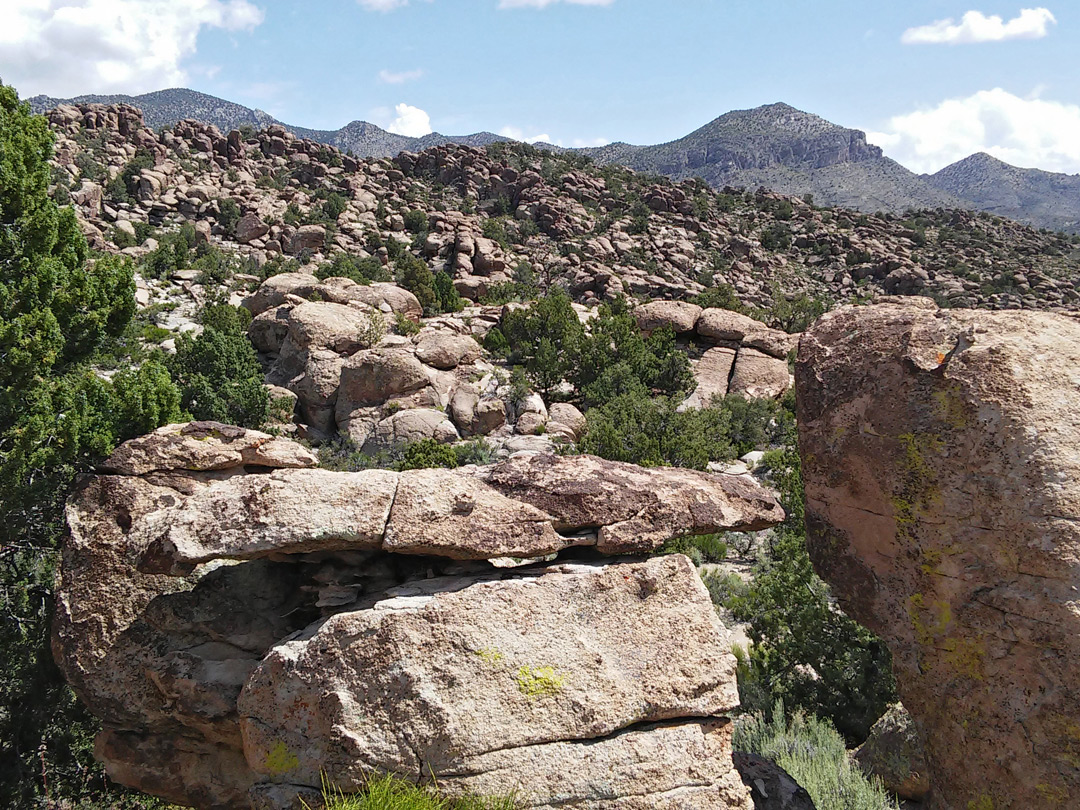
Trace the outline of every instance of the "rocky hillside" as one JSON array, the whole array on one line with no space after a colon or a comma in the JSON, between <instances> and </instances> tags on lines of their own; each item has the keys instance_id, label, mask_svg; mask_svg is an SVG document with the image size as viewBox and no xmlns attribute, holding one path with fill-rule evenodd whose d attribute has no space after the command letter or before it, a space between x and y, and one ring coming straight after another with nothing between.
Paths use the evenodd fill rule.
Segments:
<instances>
[{"instance_id":1,"label":"rocky hillside","mask_svg":"<svg viewBox=\"0 0 1080 810\"><path fill-rule=\"evenodd\" d=\"M986 211L1043 227L1077 232L1080 218L1075 178L1034 170L1023 170L977 156L932 176L919 176L883 155L880 148L867 143L864 132L845 128L779 102L754 109L727 113L687 136L666 144L642 147L618 142L603 147L574 150L543 146L551 151L584 153L602 165L618 165L679 180L701 178L717 189L727 186L755 189L761 186L791 196L813 195L818 203L872 212L904 213L909 209L946 207ZM242 127L257 129L279 124L299 138L312 140L361 157L386 157L452 143L477 147L510 140L489 132L452 136L433 133L417 139L392 133L359 119L337 130L319 130L284 124L262 111L187 89L170 89L137 96L92 94L65 100L40 95L29 100L35 112L43 113L61 104L128 104L142 109L147 126L157 130L187 119L213 125L223 132Z\"/></svg>"},{"instance_id":2,"label":"rocky hillside","mask_svg":"<svg viewBox=\"0 0 1080 810\"><path fill-rule=\"evenodd\" d=\"M984 153L979 153L949 166L925 178L930 185L945 192L970 201L981 210L1042 226L1069 232L1080 232L1080 175L1070 175L1015 167Z\"/></svg>"},{"instance_id":3,"label":"rocky hillside","mask_svg":"<svg viewBox=\"0 0 1080 810\"><path fill-rule=\"evenodd\" d=\"M62 104L125 104L137 107L142 111L146 125L155 130L171 127L180 121L188 119L213 125L225 132L242 127L261 129L271 125L281 125L296 136L335 146L343 152L350 152L361 157L391 157L407 150L416 151L448 143L476 146L507 140L489 132L460 136L445 136L435 133L418 138L394 134L368 122L356 120L337 130L316 130L282 123L264 111L245 107L213 96L182 88L175 88L136 96L120 95L88 95L70 99L58 99L45 96L34 97L28 100L35 112L45 112Z\"/></svg>"},{"instance_id":4,"label":"rocky hillside","mask_svg":"<svg viewBox=\"0 0 1080 810\"><path fill-rule=\"evenodd\" d=\"M558 284L585 305L627 294L640 298L692 299L711 289L731 289L745 306L767 308L776 301L803 293L840 302L881 293L922 293L954 306L1072 308L1079 304L1080 253L1072 240L986 214L936 208L904 219L819 207L772 192L713 191L701 181L670 182L613 166L599 167L580 155L559 155L518 144L495 144L485 150L451 144L387 159L355 159L321 143L298 139L278 124L247 136L189 120L159 133L146 127L138 110L128 106L61 106L48 114L58 137L54 193L75 203L93 247L142 256L152 251L154 230L192 221L200 232L263 265L275 257L322 265L341 253L389 265L403 250L448 273L459 293L471 301L507 299Z\"/></svg>"}]
</instances>

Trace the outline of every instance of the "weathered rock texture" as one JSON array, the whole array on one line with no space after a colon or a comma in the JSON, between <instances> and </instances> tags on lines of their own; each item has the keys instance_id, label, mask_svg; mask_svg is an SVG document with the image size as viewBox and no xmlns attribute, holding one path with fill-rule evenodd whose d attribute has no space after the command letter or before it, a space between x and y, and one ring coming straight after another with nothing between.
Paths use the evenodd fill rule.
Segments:
<instances>
[{"instance_id":1,"label":"weathered rock texture","mask_svg":"<svg viewBox=\"0 0 1080 810\"><path fill-rule=\"evenodd\" d=\"M342 473L312 468L315 459L290 441L211 422L169 427L120 447L100 475L86 477L72 499L54 632L55 657L80 697L105 723L96 751L114 780L198 808L286 810L318 788L323 772L345 791L359 789L366 774L385 770L438 783L451 793L511 794L529 808L750 810L750 797L731 764L729 711L738 704L730 639L690 561L681 556L605 559L599 554L652 549L672 536L775 524L783 515L770 493L741 479L671 470L645 470L590 458L518 457L490 468ZM577 561L520 562L583 545Z\"/></svg>"},{"instance_id":2,"label":"weathered rock texture","mask_svg":"<svg viewBox=\"0 0 1080 810\"><path fill-rule=\"evenodd\" d=\"M1080 323L1067 317L1025 312L993 313L939 309L921 298L900 303L838 310L822 319L802 340L797 371L800 438L807 498L808 543L817 571L832 584L845 610L885 638L892 650L901 698L924 733L933 807L966 810L1072 807L1080 793L1080 559Z\"/></svg>"}]
</instances>

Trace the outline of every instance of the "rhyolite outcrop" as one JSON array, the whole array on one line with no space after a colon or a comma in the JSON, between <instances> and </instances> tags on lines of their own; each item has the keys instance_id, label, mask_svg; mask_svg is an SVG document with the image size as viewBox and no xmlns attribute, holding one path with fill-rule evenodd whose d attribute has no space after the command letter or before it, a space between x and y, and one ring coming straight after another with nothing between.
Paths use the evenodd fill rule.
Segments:
<instances>
[{"instance_id":1,"label":"rhyolite outcrop","mask_svg":"<svg viewBox=\"0 0 1080 810\"><path fill-rule=\"evenodd\" d=\"M730 712L738 703L731 643L692 564L684 556L632 557L678 535L765 528L784 517L771 493L743 478L675 470L647 470L588 457L522 456L493 466L443 470L337 472L316 468L315 456L290 440L205 421L167 427L121 446L96 475L85 477L71 499L54 630L54 655L79 697L104 723L95 749L113 779L180 804L213 810L293 810L316 800L324 777L346 792L360 789L369 775L383 771L438 785L449 794L516 795L522 807L594 810L750 810L750 796L732 765Z\"/></svg>"},{"instance_id":2,"label":"rhyolite outcrop","mask_svg":"<svg viewBox=\"0 0 1080 810\"><path fill-rule=\"evenodd\" d=\"M905 299L868 307L844 308L823 317L801 340L796 376L809 549L817 571L832 585L844 610L882 636L892 651L900 696L923 736L931 791L927 806L952 810L1009 810L1075 807L1080 787L1080 322L1070 317L1040 313L940 310L926 299Z\"/></svg>"}]
</instances>

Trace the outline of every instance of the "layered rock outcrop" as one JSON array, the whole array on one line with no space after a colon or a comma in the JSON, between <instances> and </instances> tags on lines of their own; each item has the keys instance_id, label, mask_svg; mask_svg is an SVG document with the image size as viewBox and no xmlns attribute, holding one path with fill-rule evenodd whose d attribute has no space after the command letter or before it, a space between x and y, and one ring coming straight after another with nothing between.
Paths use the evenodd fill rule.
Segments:
<instances>
[{"instance_id":1,"label":"layered rock outcrop","mask_svg":"<svg viewBox=\"0 0 1080 810\"><path fill-rule=\"evenodd\" d=\"M797 371L800 441L807 500L808 543L816 569L833 586L845 610L885 638L891 648L901 697L924 736L933 807L963 810L1073 807L1080 792L1080 561L1080 323L1068 317L1034 313L942 310L922 298L862 308L845 308L825 316L801 341Z\"/></svg>"},{"instance_id":2,"label":"layered rock outcrop","mask_svg":"<svg viewBox=\"0 0 1080 810\"><path fill-rule=\"evenodd\" d=\"M85 478L72 498L54 631L55 657L77 693L105 723L96 750L115 780L196 808L291 810L316 797L323 773L346 792L360 788L366 775L385 770L437 783L448 793L515 794L528 808L750 810L750 797L731 763L729 713L738 703L730 639L691 563L680 555L648 558L602 556L653 549L674 535L766 528L783 517L770 493L741 478L671 470L647 470L587 457L519 457L489 468L341 473L314 468L315 458L294 442L211 422L171 426L122 446L98 474Z\"/></svg>"}]
</instances>

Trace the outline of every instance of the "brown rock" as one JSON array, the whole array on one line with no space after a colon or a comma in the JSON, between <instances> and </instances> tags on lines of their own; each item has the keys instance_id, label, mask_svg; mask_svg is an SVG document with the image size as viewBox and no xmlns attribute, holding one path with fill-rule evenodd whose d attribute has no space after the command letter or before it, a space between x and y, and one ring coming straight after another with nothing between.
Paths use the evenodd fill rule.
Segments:
<instances>
[{"instance_id":1,"label":"brown rock","mask_svg":"<svg viewBox=\"0 0 1080 810\"><path fill-rule=\"evenodd\" d=\"M374 349L356 353L346 361L342 367L338 406L339 421L361 406L381 404L393 398L410 394L430 385L432 371L426 367L409 351L398 349Z\"/></svg>"},{"instance_id":2,"label":"brown rock","mask_svg":"<svg viewBox=\"0 0 1080 810\"><path fill-rule=\"evenodd\" d=\"M855 751L853 758L866 775L880 780L884 788L903 799L920 802L925 799L930 789L929 772L921 740L913 722L902 704L896 703L872 727L868 739Z\"/></svg>"},{"instance_id":3,"label":"brown rock","mask_svg":"<svg viewBox=\"0 0 1080 810\"><path fill-rule=\"evenodd\" d=\"M1080 583L1080 387L1080 324L1070 318L1029 312L937 311L930 302L901 302L829 313L802 339L798 365L800 449L807 494L808 545L817 571L832 584L844 610L884 637L891 649L901 699L923 733L934 807L1006 809L1066 806L1080 793L1080 742L1067 729L1080 727L1080 635L1075 596Z\"/></svg>"},{"instance_id":4,"label":"brown rock","mask_svg":"<svg viewBox=\"0 0 1080 810\"><path fill-rule=\"evenodd\" d=\"M774 763L758 755L737 752L733 753L733 762L744 784L750 789L754 810L817 810L811 797L788 773Z\"/></svg>"},{"instance_id":5,"label":"brown rock","mask_svg":"<svg viewBox=\"0 0 1080 810\"><path fill-rule=\"evenodd\" d=\"M235 237L236 241L242 244L247 244L266 235L270 230L269 226L265 223L253 212L246 212L237 223L235 229Z\"/></svg>"},{"instance_id":6,"label":"brown rock","mask_svg":"<svg viewBox=\"0 0 1080 810\"><path fill-rule=\"evenodd\" d=\"M299 226L289 243L288 252L294 256L304 250L315 251L322 251L326 238L326 229L321 225L311 224Z\"/></svg>"}]
</instances>

